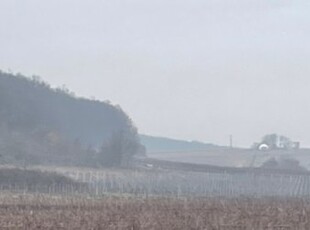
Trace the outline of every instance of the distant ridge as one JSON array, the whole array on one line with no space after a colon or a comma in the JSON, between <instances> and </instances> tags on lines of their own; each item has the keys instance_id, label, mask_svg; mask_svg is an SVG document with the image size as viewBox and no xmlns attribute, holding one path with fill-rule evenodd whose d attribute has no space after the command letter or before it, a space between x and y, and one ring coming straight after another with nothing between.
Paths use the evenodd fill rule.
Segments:
<instances>
[{"instance_id":1,"label":"distant ridge","mask_svg":"<svg viewBox=\"0 0 310 230\"><path fill-rule=\"evenodd\" d=\"M186 151L197 151L208 150L218 148L223 148L223 147L208 143L206 143L195 141L188 141L169 138L163 137L159 137L147 135L140 135L140 139L142 144L146 147L147 153L161 152L165 152Z\"/></svg>"}]
</instances>

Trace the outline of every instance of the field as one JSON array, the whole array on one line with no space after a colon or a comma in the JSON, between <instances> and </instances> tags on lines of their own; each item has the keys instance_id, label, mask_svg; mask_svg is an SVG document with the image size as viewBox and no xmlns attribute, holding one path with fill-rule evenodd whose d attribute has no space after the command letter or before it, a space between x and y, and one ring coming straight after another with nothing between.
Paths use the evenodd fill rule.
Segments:
<instances>
[{"instance_id":1,"label":"field","mask_svg":"<svg viewBox=\"0 0 310 230\"><path fill-rule=\"evenodd\" d=\"M310 169L310 149L290 150L287 151L283 150L277 150L264 152L248 149L218 149L216 150L196 151L166 152L148 153L149 157L162 160L174 161L192 163L204 164L208 164L229 167L258 167L262 165L262 163L271 158L282 159L294 159L298 160L303 167Z\"/></svg>"},{"instance_id":2,"label":"field","mask_svg":"<svg viewBox=\"0 0 310 230\"><path fill-rule=\"evenodd\" d=\"M146 199L127 197L108 196L95 199L91 199L86 197L72 196L25 195L9 193L1 193L0 200L0 221L1 225L0 229L112 229L125 229L136 230L140 229L157 230L188 230L192 229L225 230L310 230L310 200L300 199L282 199L268 198L258 199L236 198L232 199L214 198L200 198L184 199L162 198L150 198Z\"/></svg>"},{"instance_id":3,"label":"field","mask_svg":"<svg viewBox=\"0 0 310 230\"><path fill-rule=\"evenodd\" d=\"M129 169L100 169L63 167L37 168L46 173L36 174L32 171L22 171L16 168L13 172L22 172L22 175L31 175L20 180L20 176L13 180L12 169L1 169L2 181L0 185L0 229L86 229L137 230L141 229L160 230L283 230L310 230L310 176L308 172L274 172L246 170L199 171L170 170L163 168L157 168L154 164L151 168ZM68 176L70 180L57 180L54 174L48 172L54 172ZM52 182L47 184L38 179L44 175L52 178Z\"/></svg>"},{"instance_id":4,"label":"field","mask_svg":"<svg viewBox=\"0 0 310 230\"><path fill-rule=\"evenodd\" d=\"M272 196L277 197L305 198L310 196L310 173L302 171L295 172L291 171L257 170L249 168L243 170L239 169L223 168L220 170L211 166L197 165L195 169L201 169L201 171L191 171L181 165L174 163L171 165L161 161L159 165L154 164L152 168L128 169L100 169L86 168L62 167L39 168L43 172L47 172L47 175L54 175L52 171L68 177L72 180L57 180L53 177L49 178L48 184L36 177L30 177L31 173L26 173L21 174L30 176L17 178L13 175L5 173L11 177L4 178L4 170L0 170L0 191L6 191L24 193L40 193L54 195L85 195L95 197L109 194L128 195L133 195L139 197L176 197L180 198L189 197L214 197L218 196L231 198L243 196L252 197L268 197ZM175 167L180 169L167 169L163 166ZM23 172L19 168L14 171ZM37 168L32 168L32 170L37 170Z\"/></svg>"}]
</instances>

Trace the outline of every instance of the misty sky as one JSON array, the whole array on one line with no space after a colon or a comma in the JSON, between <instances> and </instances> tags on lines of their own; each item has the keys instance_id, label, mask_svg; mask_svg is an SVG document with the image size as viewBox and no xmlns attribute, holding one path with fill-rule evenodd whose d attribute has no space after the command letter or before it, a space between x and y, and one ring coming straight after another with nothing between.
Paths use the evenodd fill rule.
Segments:
<instances>
[{"instance_id":1,"label":"misty sky","mask_svg":"<svg viewBox=\"0 0 310 230\"><path fill-rule=\"evenodd\" d=\"M0 0L0 69L31 75L39 75L54 86L65 85L78 95L110 101L114 104L119 104L132 118L141 133L224 144L228 144L229 134L233 134L235 145L248 146L265 134L276 132L301 141L302 146L310 146L310 106L308 100L310 96L310 0L307 0L160 0Z\"/></svg>"}]
</instances>

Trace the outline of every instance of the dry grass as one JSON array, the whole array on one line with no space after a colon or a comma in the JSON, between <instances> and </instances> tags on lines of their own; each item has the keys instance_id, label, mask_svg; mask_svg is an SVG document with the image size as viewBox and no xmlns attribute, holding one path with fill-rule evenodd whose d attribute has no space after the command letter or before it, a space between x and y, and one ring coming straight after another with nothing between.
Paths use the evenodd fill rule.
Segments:
<instances>
[{"instance_id":1,"label":"dry grass","mask_svg":"<svg viewBox=\"0 0 310 230\"><path fill-rule=\"evenodd\" d=\"M310 201L297 199L290 200L278 199L248 199L244 198L236 199L205 199L199 198L183 200L178 199L156 198L145 199L117 197L108 197L100 199L88 199L84 197L64 197L36 195L23 195L1 194L0 199L0 229L129 229L133 230L137 229L186 230L194 229L227 230L272 230L291 230L295 229L302 230L309 230L310 226L309 222L310 218Z\"/></svg>"}]
</instances>

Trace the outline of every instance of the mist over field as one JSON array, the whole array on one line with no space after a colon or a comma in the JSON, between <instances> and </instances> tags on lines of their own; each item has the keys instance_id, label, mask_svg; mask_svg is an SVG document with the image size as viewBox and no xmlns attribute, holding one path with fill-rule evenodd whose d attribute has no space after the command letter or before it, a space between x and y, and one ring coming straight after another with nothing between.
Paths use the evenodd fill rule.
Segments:
<instances>
[{"instance_id":1,"label":"mist over field","mask_svg":"<svg viewBox=\"0 0 310 230\"><path fill-rule=\"evenodd\" d=\"M310 2L303 0L207 0L186 1L182 0L45 0L0 0L0 229L145 229L284 230L310 230L310 108L307 103L310 93L310 41Z\"/></svg>"}]
</instances>

